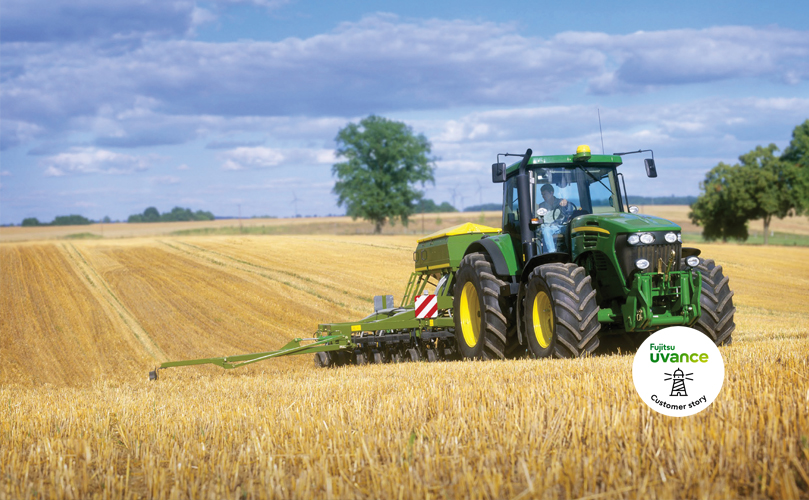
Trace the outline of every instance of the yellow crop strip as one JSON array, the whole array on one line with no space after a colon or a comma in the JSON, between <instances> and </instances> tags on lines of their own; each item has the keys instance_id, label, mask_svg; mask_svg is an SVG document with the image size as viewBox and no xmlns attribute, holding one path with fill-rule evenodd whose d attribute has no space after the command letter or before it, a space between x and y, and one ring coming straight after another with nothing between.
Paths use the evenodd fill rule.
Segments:
<instances>
[{"instance_id":1,"label":"yellow crop strip","mask_svg":"<svg viewBox=\"0 0 809 500\"><path fill-rule=\"evenodd\" d=\"M244 353L277 348L289 339L313 332L318 322L356 320L372 309L372 296L389 292L400 298L410 274L416 236L234 236L82 241L72 243L87 263L79 266L61 243L0 245L0 350L0 499L32 498L580 498L799 498L809 496L809 441L809 249L702 244L703 255L725 266L738 310L733 345L721 348L726 364L725 387L711 407L694 417L675 419L656 414L637 398L631 380L631 354L572 360L395 364L315 369L310 356L279 359L228 372L206 366L168 371L155 383L144 379L156 362L108 300L116 300L171 359Z\"/></svg>"}]
</instances>

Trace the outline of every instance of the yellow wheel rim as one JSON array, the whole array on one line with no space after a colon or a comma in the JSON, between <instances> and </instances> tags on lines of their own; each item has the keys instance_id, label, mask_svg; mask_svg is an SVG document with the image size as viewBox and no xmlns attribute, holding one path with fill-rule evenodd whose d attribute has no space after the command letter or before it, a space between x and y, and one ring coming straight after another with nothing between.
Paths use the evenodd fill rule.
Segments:
<instances>
[{"instance_id":1,"label":"yellow wheel rim","mask_svg":"<svg viewBox=\"0 0 809 500\"><path fill-rule=\"evenodd\" d=\"M544 291L539 291L535 297L533 303L532 313L533 317L533 328L536 339L541 348L547 348L551 342L553 330L553 312L551 302L548 294Z\"/></svg>"},{"instance_id":2,"label":"yellow wheel rim","mask_svg":"<svg viewBox=\"0 0 809 500\"><path fill-rule=\"evenodd\" d=\"M466 343L469 347L473 347L478 343L480 335L480 309L478 295L476 288L472 282L467 282L463 287L460 300L460 320L463 336Z\"/></svg>"}]
</instances>

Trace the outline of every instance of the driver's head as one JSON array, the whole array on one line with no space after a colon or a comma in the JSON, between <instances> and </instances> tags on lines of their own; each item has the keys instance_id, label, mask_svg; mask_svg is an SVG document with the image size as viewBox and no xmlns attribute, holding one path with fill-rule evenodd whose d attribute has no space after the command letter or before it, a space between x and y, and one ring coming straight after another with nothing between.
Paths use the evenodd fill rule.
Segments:
<instances>
[{"instance_id":1,"label":"driver's head","mask_svg":"<svg viewBox=\"0 0 809 500\"><path fill-rule=\"evenodd\" d=\"M540 189L542 197L546 202L550 203L554 198L554 187L550 184L543 184Z\"/></svg>"}]
</instances>

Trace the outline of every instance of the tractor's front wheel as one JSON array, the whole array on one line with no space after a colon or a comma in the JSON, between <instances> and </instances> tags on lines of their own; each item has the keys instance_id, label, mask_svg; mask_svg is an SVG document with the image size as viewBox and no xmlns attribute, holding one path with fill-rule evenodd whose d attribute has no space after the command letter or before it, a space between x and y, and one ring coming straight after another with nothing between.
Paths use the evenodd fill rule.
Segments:
<instances>
[{"instance_id":1,"label":"tractor's front wheel","mask_svg":"<svg viewBox=\"0 0 809 500\"><path fill-rule=\"evenodd\" d=\"M572 264L553 263L539 266L530 273L526 286L524 308L525 312L524 321L529 350L534 357L539 358L554 355L560 358L579 357L592 352L599 346L599 336L598 308L590 278L582 267Z\"/></svg>"},{"instance_id":2,"label":"tractor's front wheel","mask_svg":"<svg viewBox=\"0 0 809 500\"><path fill-rule=\"evenodd\" d=\"M700 263L695 269L700 273L702 281L702 289L700 303L702 313L694 327L711 338L718 347L732 342L732 333L735 328L734 315L736 310L733 305L732 296L734 295L729 286L729 278L723 275L722 266L716 265L713 260L700 258Z\"/></svg>"},{"instance_id":3,"label":"tractor's front wheel","mask_svg":"<svg viewBox=\"0 0 809 500\"><path fill-rule=\"evenodd\" d=\"M508 327L508 322L503 312L506 308L505 300L500 293L500 287L505 284L494 275L491 264L482 253L472 253L463 258L455 278L454 301L453 305L455 328L455 335L460 352L465 358L480 359L504 359Z\"/></svg>"}]
</instances>

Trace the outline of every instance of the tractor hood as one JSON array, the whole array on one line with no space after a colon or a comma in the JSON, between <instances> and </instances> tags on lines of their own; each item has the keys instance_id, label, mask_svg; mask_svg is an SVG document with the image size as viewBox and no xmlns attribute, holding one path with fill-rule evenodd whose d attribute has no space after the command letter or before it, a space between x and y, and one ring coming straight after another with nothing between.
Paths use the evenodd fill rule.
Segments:
<instances>
[{"instance_id":1,"label":"tractor hood","mask_svg":"<svg viewBox=\"0 0 809 500\"><path fill-rule=\"evenodd\" d=\"M648 215L625 213L611 213L609 214L603 214L587 215L576 217L572 223L572 228L583 228L581 230L588 228L597 227L608 231L612 234L641 232L658 231L680 231L682 228L673 222L663 218Z\"/></svg>"}]
</instances>

